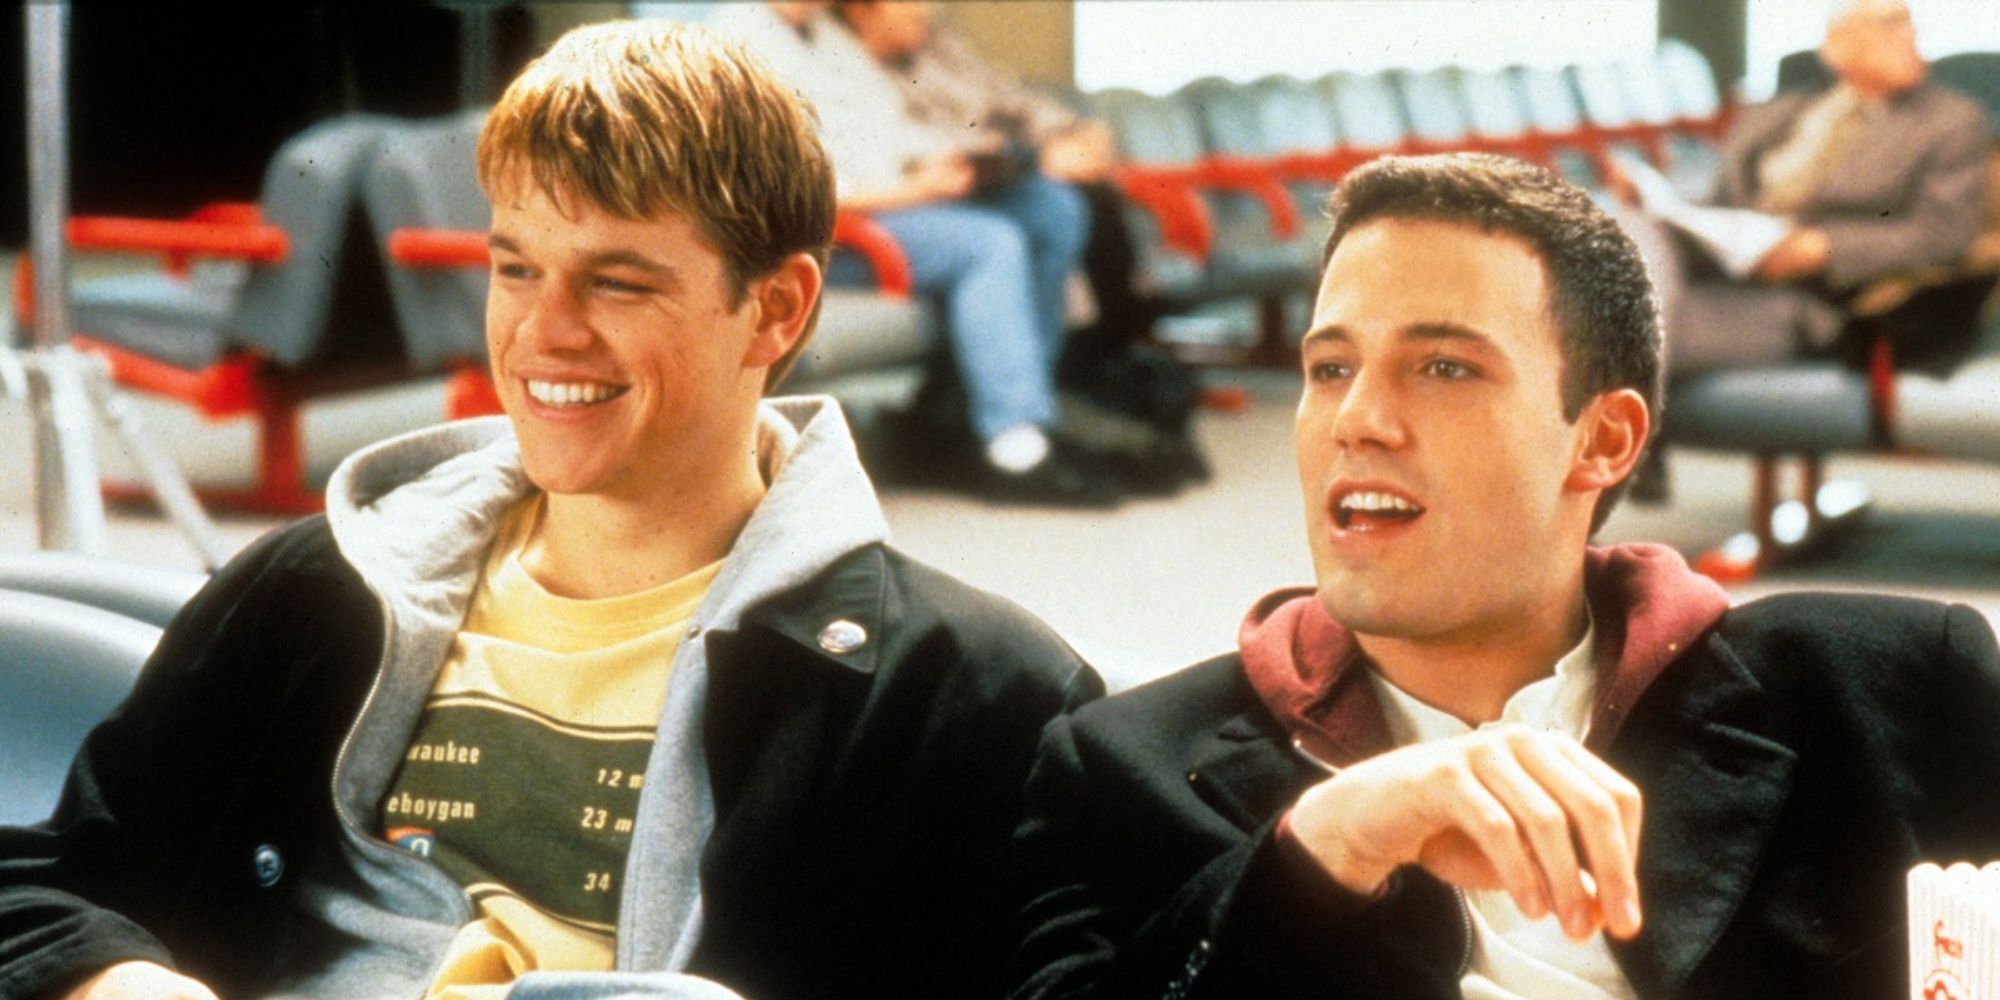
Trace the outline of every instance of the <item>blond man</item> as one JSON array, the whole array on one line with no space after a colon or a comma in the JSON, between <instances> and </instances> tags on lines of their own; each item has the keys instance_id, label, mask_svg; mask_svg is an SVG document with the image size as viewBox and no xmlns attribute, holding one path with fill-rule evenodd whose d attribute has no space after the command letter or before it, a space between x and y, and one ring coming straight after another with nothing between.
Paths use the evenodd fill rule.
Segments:
<instances>
[{"instance_id":1,"label":"blond man","mask_svg":"<svg viewBox=\"0 0 2000 1000\"><path fill-rule=\"evenodd\" d=\"M487 347L506 417L424 430L366 449L341 466L328 490L328 513L271 534L223 570L169 630L128 704L87 740L58 813L39 827L0 831L0 996L972 996L995 991L1005 949L1000 862L1036 732L1100 683L1063 643L1026 614L894 551L838 408L828 399L762 400L811 333L832 224L833 181L809 111L757 63L693 28L626 23L578 29L525 71L497 105L478 144L479 177L494 204Z\"/></svg>"}]
</instances>

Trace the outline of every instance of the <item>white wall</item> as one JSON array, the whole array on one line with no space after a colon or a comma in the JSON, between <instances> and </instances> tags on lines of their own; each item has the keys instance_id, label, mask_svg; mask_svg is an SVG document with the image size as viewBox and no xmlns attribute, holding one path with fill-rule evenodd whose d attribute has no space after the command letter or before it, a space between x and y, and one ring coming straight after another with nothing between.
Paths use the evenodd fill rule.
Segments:
<instances>
[{"instance_id":1,"label":"white wall","mask_svg":"<svg viewBox=\"0 0 2000 1000\"><path fill-rule=\"evenodd\" d=\"M1445 64L1489 68L1516 63L1553 65L1649 54L1656 43L1657 17L1654 0L1078 0L1075 11L1076 81L1084 91L1123 86L1160 94L1207 74L1246 81L1278 71L1309 79L1334 70L1371 71L1395 67L1422 68Z\"/></svg>"}]
</instances>

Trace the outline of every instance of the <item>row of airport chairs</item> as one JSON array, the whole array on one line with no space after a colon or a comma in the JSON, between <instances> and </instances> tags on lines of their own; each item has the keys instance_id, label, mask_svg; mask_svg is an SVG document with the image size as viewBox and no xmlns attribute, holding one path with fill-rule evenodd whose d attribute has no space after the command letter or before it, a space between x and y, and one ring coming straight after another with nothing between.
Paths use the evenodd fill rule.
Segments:
<instances>
[{"instance_id":1,"label":"row of airport chairs","mask_svg":"<svg viewBox=\"0 0 2000 1000\"><path fill-rule=\"evenodd\" d=\"M213 205L178 220L84 217L69 220L68 241L76 251L151 254L165 265L76 283L70 309L75 345L108 359L115 380L125 386L182 403L213 419L249 416L258 426L257 474L250 489L202 489L205 500L230 509L290 513L317 510L322 498L308 483L299 425L303 405L325 395L452 373L451 416L495 410L484 368L485 232L490 213L475 176L474 148L484 114L481 110L427 121L352 114L321 122L285 143L269 164L258 203ZM934 318L909 296L909 265L886 232L863 217L842 216L836 238L872 263L879 288L831 292L820 331L795 370L799 385L829 382L859 372L918 366L937 341ZM31 306L31 261L23 256L16 278L17 318L23 328Z\"/></svg>"},{"instance_id":2,"label":"row of airport chairs","mask_svg":"<svg viewBox=\"0 0 2000 1000\"><path fill-rule=\"evenodd\" d=\"M1348 170L1381 154L1476 150L1501 153L1543 163L1590 189L1601 187L1609 159L1620 151L1644 158L1691 191L1705 185L1717 162L1715 147L1731 113L1703 56L1683 42L1668 39L1651 58L1562 68L1525 67L1329 74L1310 81L1279 75L1244 83L1205 77L1163 97L1117 88L1083 96L1082 107L1113 125L1124 163L1117 179L1133 208L1131 223L1141 247L1142 286L1168 309L1248 297L1263 302L1264 338L1259 355L1280 361L1289 355L1280 300L1313 287L1324 228L1317 223L1325 196Z\"/></svg>"}]
</instances>

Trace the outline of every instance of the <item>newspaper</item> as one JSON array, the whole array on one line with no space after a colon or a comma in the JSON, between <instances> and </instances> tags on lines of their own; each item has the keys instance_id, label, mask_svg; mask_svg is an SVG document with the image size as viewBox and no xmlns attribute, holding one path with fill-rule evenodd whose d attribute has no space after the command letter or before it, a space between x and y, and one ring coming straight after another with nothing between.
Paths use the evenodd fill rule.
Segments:
<instances>
[{"instance_id":1,"label":"newspaper","mask_svg":"<svg viewBox=\"0 0 2000 1000\"><path fill-rule=\"evenodd\" d=\"M1794 229L1792 222L1782 217L1747 209L1707 206L1688 201L1675 187L1672 181L1641 159L1616 152L1612 158L1634 188L1644 210L1691 237L1730 277L1749 278L1758 263Z\"/></svg>"}]
</instances>

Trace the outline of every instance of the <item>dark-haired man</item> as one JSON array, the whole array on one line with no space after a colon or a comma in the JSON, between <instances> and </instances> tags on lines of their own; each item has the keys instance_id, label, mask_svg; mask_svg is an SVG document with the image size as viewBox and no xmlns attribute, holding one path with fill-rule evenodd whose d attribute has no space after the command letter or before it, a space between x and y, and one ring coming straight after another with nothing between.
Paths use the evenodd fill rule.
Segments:
<instances>
[{"instance_id":1,"label":"dark-haired man","mask_svg":"<svg viewBox=\"0 0 2000 1000\"><path fill-rule=\"evenodd\" d=\"M1635 248L1580 190L1517 160L1465 155L1380 161L1349 176L1335 197L1323 279L1305 344L1295 443L1318 587L1276 592L1250 611L1237 651L1085 709L1046 732L1018 845L1027 895L1018 997L1877 997L1897 994L1906 973L1901 882L1919 858L1991 858L2000 852L2000 661L1989 626L1971 609L1876 597L1792 596L1730 609L1724 593L1659 546L1586 547L1648 439L1660 363L1656 305Z\"/></svg>"}]
</instances>

